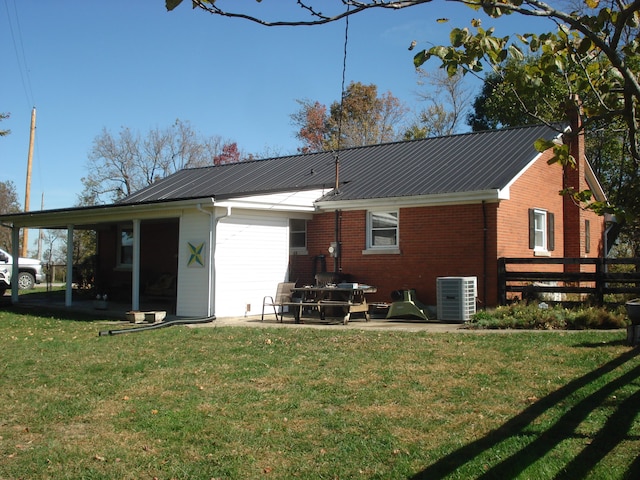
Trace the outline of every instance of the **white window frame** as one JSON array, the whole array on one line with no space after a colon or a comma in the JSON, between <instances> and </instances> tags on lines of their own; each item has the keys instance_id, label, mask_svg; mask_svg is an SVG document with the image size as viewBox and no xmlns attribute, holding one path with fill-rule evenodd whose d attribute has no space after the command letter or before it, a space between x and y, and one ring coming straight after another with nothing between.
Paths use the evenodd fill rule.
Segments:
<instances>
[{"instance_id":1,"label":"white window frame","mask_svg":"<svg viewBox=\"0 0 640 480\"><path fill-rule=\"evenodd\" d=\"M367 217L366 226L367 230L366 235L366 250L362 253L399 253L400 235L400 220L399 211L396 209L392 209L384 210L380 209L367 211ZM382 244L374 245L375 235L375 230L395 230L395 244ZM374 228L374 218L377 216L381 217L383 215L395 217L395 227L382 227Z\"/></svg>"},{"instance_id":2,"label":"white window frame","mask_svg":"<svg viewBox=\"0 0 640 480\"><path fill-rule=\"evenodd\" d=\"M529 208L529 247L533 252L534 256L551 256L551 252L555 250L555 224L554 215L552 212L539 208Z\"/></svg>"},{"instance_id":3,"label":"white window frame","mask_svg":"<svg viewBox=\"0 0 640 480\"><path fill-rule=\"evenodd\" d=\"M548 243L547 212L544 210L534 209L534 239L535 237L534 251L539 252L548 252ZM541 242L537 241L539 240L539 235L541 238Z\"/></svg>"},{"instance_id":4,"label":"white window frame","mask_svg":"<svg viewBox=\"0 0 640 480\"><path fill-rule=\"evenodd\" d=\"M585 219L584 223L585 235L585 252L586 254L591 253L591 234L590 221L591 220Z\"/></svg>"}]
</instances>

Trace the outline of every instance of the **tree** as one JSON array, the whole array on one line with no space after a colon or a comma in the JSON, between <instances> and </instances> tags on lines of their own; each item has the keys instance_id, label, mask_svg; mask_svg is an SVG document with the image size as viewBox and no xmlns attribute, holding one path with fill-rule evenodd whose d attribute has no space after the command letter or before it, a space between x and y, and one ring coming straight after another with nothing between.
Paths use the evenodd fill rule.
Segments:
<instances>
[{"instance_id":1,"label":"tree","mask_svg":"<svg viewBox=\"0 0 640 480\"><path fill-rule=\"evenodd\" d=\"M10 115L7 113L0 113L0 121L7 119ZM4 130L0 129L0 136L5 136L9 134L10 134L10 130Z\"/></svg>"},{"instance_id":2,"label":"tree","mask_svg":"<svg viewBox=\"0 0 640 480\"><path fill-rule=\"evenodd\" d=\"M637 76L640 42L637 38L640 15L640 2L585 0L579 8L560 3L549 4L536 0L451 0L483 11L485 15L494 18L512 14L549 20L550 31L546 33L517 35L515 41L508 36L497 36L493 29L483 30L480 19L475 19L470 28L454 28L450 33L451 46L434 46L418 52L414 58L415 67L420 67L431 58L439 58L443 69L451 76L461 69L476 74L488 67L499 70L507 58L523 59L526 52L538 56L538 64L528 68L524 80L533 86L537 83L546 83L560 75L566 78L573 92L588 93L598 100L595 105L585 110L586 124L602 121L607 122L621 121L625 125L633 168L637 171L640 165L640 83ZM209 0L192 0L192 6L220 16L240 18L268 26L325 24L372 9L401 9L431 3L436 0L338 1L329 4L324 0L296 0L301 17L291 20L267 20L238 9L238 3ZM173 11L183 0L165 0L166 8ZM558 149L557 162L570 162L567 152ZM222 5L231 5L237 10L223 10ZM575 71L582 71L584 76L576 75ZM269 8L264 6L265 15Z\"/></svg>"},{"instance_id":3,"label":"tree","mask_svg":"<svg viewBox=\"0 0 640 480\"><path fill-rule=\"evenodd\" d=\"M450 77L440 70L431 73L419 68L417 70L421 80L417 83L421 85L428 85L432 88L416 93L420 101L428 103L427 107L420 110L417 119L405 133L404 138L408 139L450 135L458 130L470 105L471 94L463 83L463 76L461 72Z\"/></svg>"},{"instance_id":4,"label":"tree","mask_svg":"<svg viewBox=\"0 0 640 480\"><path fill-rule=\"evenodd\" d=\"M321 104L317 101L301 100L296 100L301 107L297 112L291 115L292 123L300 127L296 133L296 137L303 142L303 146L299 150L303 153L323 151L325 139L328 134L327 117L327 110L326 106Z\"/></svg>"},{"instance_id":5,"label":"tree","mask_svg":"<svg viewBox=\"0 0 640 480\"><path fill-rule=\"evenodd\" d=\"M520 126L544 122L554 122L564 117L563 106L570 92L566 83L561 77L554 78L547 84L539 84L536 89L522 89L521 85L525 72L524 63L536 61L532 59L526 59L522 61L509 60L500 72L494 71L486 75L480 92L473 101L472 110L467 117L467 122L473 131L479 131L514 126Z\"/></svg>"},{"instance_id":6,"label":"tree","mask_svg":"<svg viewBox=\"0 0 640 480\"><path fill-rule=\"evenodd\" d=\"M551 78L549 82L537 84L535 88L527 88L522 85L528 67L539 62L535 57L528 57L521 61L511 60L504 65L500 72L492 72L485 77L482 89L473 102L473 110L467 117L468 122L474 131L531 124L545 122L554 122L563 117L564 100L571 94L571 86L564 77ZM592 121L587 127L586 145L587 155L599 178L604 181L607 192L615 194L620 184L620 157L627 150L624 125L620 121L614 122ZM582 100L586 109L590 109L598 100L586 95Z\"/></svg>"},{"instance_id":7,"label":"tree","mask_svg":"<svg viewBox=\"0 0 640 480\"><path fill-rule=\"evenodd\" d=\"M521 61L511 60L506 63L500 72L495 72L486 76L480 94L475 98L473 112L468 116L468 120L474 131L544 122L553 122L562 117L564 113L561 108L571 91L571 86L564 77L557 76L546 83L539 83L533 89L521 85L528 66L537 64L538 58L528 57ZM639 192L637 188L637 168L629 153L627 131L620 118L614 122L592 120L586 127L587 132L585 143L587 157L608 196L611 203L623 207L626 212L640 212L635 204ZM626 224L623 235L626 240L640 246L640 237L634 237L640 230L631 221ZM584 99L585 109L591 109L599 100L587 94ZM583 74L578 70L577 75Z\"/></svg>"},{"instance_id":8,"label":"tree","mask_svg":"<svg viewBox=\"0 0 640 480\"><path fill-rule=\"evenodd\" d=\"M368 145L392 141L398 138L397 128L407 109L390 91L378 96L377 85L365 85L359 82L351 82L343 94L342 101L336 101L331 104L328 115L325 106L316 101L298 100L301 107L299 111L291 115L292 122L300 128L296 135L304 144L300 151L307 152Z\"/></svg>"},{"instance_id":9,"label":"tree","mask_svg":"<svg viewBox=\"0 0 640 480\"><path fill-rule=\"evenodd\" d=\"M219 136L203 137L192 128L188 123L178 120L171 126L164 129L151 129L145 137L123 126L117 138L105 129L94 140L87 164L88 174L82 180L84 189L79 198L79 205L91 205L100 204L107 200L115 201L125 197L144 187L181 169L212 165L224 158L225 163L241 160L241 155L235 143L224 142Z\"/></svg>"},{"instance_id":10,"label":"tree","mask_svg":"<svg viewBox=\"0 0 640 480\"><path fill-rule=\"evenodd\" d=\"M213 165L220 165L232 163L236 163L241 161L241 153L238 148L237 143L233 142L234 143L227 143L222 146L222 151L220 154L213 156Z\"/></svg>"},{"instance_id":11,"label":"tree","mask_svg":"<svg viewBox=\"0 0 640 480\"><path fill-rule=\"evenodd\" d=\"M0 182L0 212L5 213L19 213L21 209L15 184L11 181ZM10 251L12 247L11 230L7 227L0 225L0 246L4 249Z\"/></svg>"}]
</instances>

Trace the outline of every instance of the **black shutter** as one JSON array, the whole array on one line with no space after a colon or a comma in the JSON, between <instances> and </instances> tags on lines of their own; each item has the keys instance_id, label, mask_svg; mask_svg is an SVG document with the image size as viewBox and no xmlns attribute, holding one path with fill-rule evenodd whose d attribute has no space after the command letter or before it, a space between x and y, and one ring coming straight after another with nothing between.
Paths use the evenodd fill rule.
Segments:
<instances>
[{"instance_id":1,"label":"black shutter","mask_svg":"<svg viewBox=\"0 0 640 480\"><path fill-rule=\"evenodd\" d=\"M548 251L554 251L555 247L555 242L554 217L554 213L547 212L547 245Z\"/></svg>"},{"instance_id":2,"label":"black shutter","mask_svg":"<svg viewBox=\"0 0 640 480\"><path fill-rule=\"evenodd\" d=\"M529 215L529 248L534 250L535 246L535 218L534 209L529 209L528 213Z\"/></svg>"}]
</instances>

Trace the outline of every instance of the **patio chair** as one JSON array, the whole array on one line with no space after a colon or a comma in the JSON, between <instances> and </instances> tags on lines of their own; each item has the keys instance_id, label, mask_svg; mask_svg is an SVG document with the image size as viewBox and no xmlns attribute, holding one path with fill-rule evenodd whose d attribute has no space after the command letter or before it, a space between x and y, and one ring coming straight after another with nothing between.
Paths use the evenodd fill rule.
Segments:
<instances>
[{"instance_id":1,"label":"patio chair","mask_svg":"<svg viewBox=\"0 0 640 480\"><path fill-rule=\"evenodd\" d=\"M263 299L262 314L261 321L265 320L264 319L265 307L273 307L274 313L276 317L276 320L283 321L283 307L292 302L292 290L295 286L295 282L283 282L278 284L275 296L265 296ZM280 318L278 318L278 308L280 308Z\"/></svg>"}]
</instances>

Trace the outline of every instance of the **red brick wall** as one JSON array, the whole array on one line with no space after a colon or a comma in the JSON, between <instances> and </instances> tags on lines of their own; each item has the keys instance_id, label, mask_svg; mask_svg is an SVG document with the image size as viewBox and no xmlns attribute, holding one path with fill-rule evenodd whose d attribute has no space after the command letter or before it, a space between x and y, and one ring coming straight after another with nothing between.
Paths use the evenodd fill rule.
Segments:
<instances>
[{"instance_id":1,"label":"red brick wall","mask_svg":"<svg viewBox=\"0 0 640 480\"><path fill-rule=\"evenodd\" d=\"M602 256L604 248L603 242L604 218L576 204L570 196L564 196L565 240L564 257L595 257ZM587 170L581 107L580 99L577 96L568 102L567 114L570 121L571 132L566 135L567 139L571 141L570 146L570 152L576 162L575 167L565 166L563 188L573 188L577 191L590 190L585 175ZM586 244L587 240L586 236L585 219L590 221L590 251L587 252ZM583 266L583 270L589 268Z\"/></svg>"},{"instance_id":2,"label":"red brick wall","mask_svg":"<svg viewBox=\"0 0 640 480\"><path fill-rule=\"evenodd\" d=\"M141 272L140 284L143 291L146 284L151 283L163 273L177 273L178 236L179 225L176 219L161 222L141 222L140 272ZM97 293L105 293L114 299L130 299L131 269L117 269L118 230L117 225L111 225L108 229L98 231L98 247L96 281Z\"/></svg>"},{"instance_id":3,"label":"red brick wall","mask_svg":"<svg viewBox=\"0 0 640 480\"><path fill-rule=\"evenodd\" d=\"M533 250L529 249L529 208L538 208L555 213L555 249L551 253L552 257L565 257L564 239L563 198L559 193L563 184L562 168L557 165L547 165L550 154L544 154L510 187L510 200L492 203L477 204L403 208L399 209L399 254L362 254L366 247L366 210L340 212L340 234L342 249L339 270L351 276L351 280L376 286L379 292L370 299L389 303L391 291L399 289L415 289L419 300L428 305L436 305L436 278L443 276L476 276L478 280L478 297L482 306L494 306L497 302L497 258L502 257L533 257ZM313 284L314 256L325 255L327 271L334 271L334 263L327 250L331 242L335 241L335 212L316 214L308 224L308 255L291 256L290 278L301 284ZM602 250L603 219L588 212L580 212L583 227L585 217L591 220L591 256L597 256ZM584 226L579 233L584 251ZM314 266L319 270L321 264L318 260Z\"/></svg>"},{"instance_id":4,"label":"red brick wall","mask_svg":"<svg viewBox=\"0 0 640 480\"><path fill-rule=\"evenodd\" d=\"M456 206L403 208L399 210L399 230L400 254L362 254L366 247L366 210L340 212L342 252L341 264L342 272L350 275L351 280L376 286L379 292L370 298L374 301L391 302L391 291L399 289L415 289L418 299L428 305L436 305L436 278L442 276L478 276L479 298L484 298L483 285L484 257L483 253L484 225L482 204ZM333 259L328 256L327 248L334 239L335 212L330 212L317 215L308 223L308 256L292 256L291 278L301 283L313 283L311 272L314 256L322 254L326 255L327 270L333 271ZM488 293L495 298L496 272L495 249L495 204L487 204L485 208L488 220L488 251L493 261L489 263Z\"/></svg>"},{"instance_id":5,"label":"red brick wall","mask_svg":"<svg viewBox=\"0 0 640 480\"><path fill-rule=\"evenodd\" d=\"M564 257L563 220L563 198L558 194L562 188L562 168L558 165L548 165L547 160L552 157L550 153L545 153L516 180L510 188L510 196L508 201L501 202L498 211L498 224L499 222L497 253L497 257L533 257L534 253L529 247L529 208L536 208L545 210L554 214L555 232L555 249L549 253L554 257Z\"/></svg>"}]
</instances>

